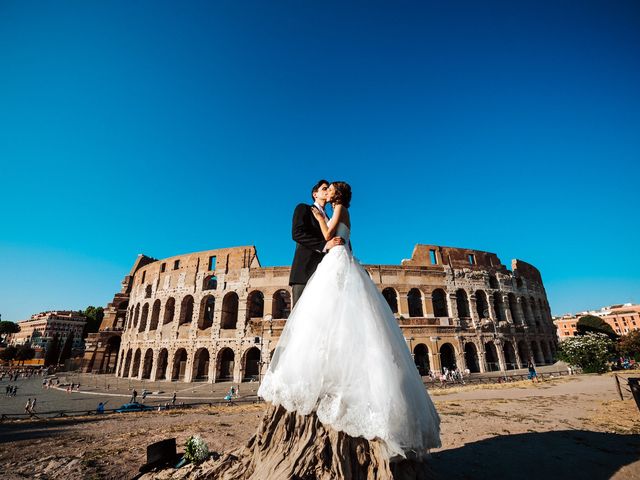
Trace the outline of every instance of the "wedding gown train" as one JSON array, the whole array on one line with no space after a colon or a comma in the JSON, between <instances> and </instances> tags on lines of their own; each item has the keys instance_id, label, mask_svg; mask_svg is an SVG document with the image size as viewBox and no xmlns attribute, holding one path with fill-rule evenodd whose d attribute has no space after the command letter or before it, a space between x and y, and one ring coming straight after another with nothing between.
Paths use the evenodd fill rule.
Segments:
<instances>
[{"instance_id":1,"label":"wedding gown train","mask_svg":"<svg viewBox=\"0 0 640 480\"><path fill-rule=\"evenodd\" d=\"M325 425L354 437L381 440L389 458L410 456L420 458L431 448L440 447L440 419L419 375L399 326L383 296L347 246L339 246L331 249L319 265L287 321L258 394L266 400L289 411L305 415L315 411L319 420ZM339 223L336 235L342 237L348 246L350 231L345 224Z\"/></svg>"}]
</instances>

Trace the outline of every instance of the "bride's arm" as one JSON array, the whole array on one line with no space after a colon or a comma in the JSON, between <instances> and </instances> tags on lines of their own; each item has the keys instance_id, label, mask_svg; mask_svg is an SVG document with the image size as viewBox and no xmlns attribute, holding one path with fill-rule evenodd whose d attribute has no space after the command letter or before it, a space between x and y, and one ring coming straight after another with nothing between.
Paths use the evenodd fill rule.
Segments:
<instances>
[{"instance_id":1,"label":"bride's arm","mask_svg":"<svg viewBox=\"0 0 640 480\"><path fill-rule=\"evenodd\" d=\"M340 217L342 213L342 205L336 205L334 209L334 213L332 217L327 224L325 220L323 215L315 208L313 210L314 215L318 221L324 237L327 241L334 237Z\"/></svg>"}]
</instances>

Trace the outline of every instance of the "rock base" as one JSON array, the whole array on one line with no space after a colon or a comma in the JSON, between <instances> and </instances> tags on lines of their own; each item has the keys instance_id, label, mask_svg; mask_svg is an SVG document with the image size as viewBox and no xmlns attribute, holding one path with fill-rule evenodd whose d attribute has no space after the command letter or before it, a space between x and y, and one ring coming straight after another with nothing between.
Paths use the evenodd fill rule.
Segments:
<instances>
[{"instance_id":1,"label":"rock base","mask_svg":"<svg viewBox=\"0 0 640 480\"><path fill-rule=\"evenodd\" d=\"M429 473L426 463L421 461L405 460L390 464L379 441L352 437L324 426L314 414L303 416L287 411L283 408L271 405L267 409L257 432L244 447L198 466L175 471L168 476L166 471L149 478L178 478L230 480L334 480L338 479L359 480L424 480L434 477Z\"/></svg>"}]
</instances>

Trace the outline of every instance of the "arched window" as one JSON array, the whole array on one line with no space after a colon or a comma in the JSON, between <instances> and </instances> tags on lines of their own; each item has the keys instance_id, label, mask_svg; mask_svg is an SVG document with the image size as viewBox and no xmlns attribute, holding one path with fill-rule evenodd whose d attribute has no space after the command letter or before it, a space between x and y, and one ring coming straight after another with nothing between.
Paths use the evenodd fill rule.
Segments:
<instances>
[{"instance_id":1,"label":"arched window","mask_svg":"<svg viewBox=\"0 0 640 480\"><path fill-rule=\"evenodd\" d=\"M180 325L188 323L191 323L193 319L193 315L194 299L191 295L188 295L183 298L181 305L179 324Z\"/></svg>"},{"instance_id":2,"label":"arched window","mask_svg":"<svg viewBox=\"0 0 640 480\"><path fill-rule=\"evenodd\" d=\"M409 290L407 297L408 301L409 315L411 317L423 317L422 295L420 291L416 288Z\"/></svg>"},{"instance_id":3,"label":"arched window","mask_svg":"<svg viewBox=\"0 0 640 480\"><path fill-rule=\"evenodd\" d=\"M203 286L203 290L216 290L217 288L217 277L214 275L208 275L204 277Z\"/></svg>"},{"instance_id":4,"label":"arched window","mask_svg":"<svg viewBox=\"0 0 640 480\"><path fill-rule=\"evenodd\" d=\"M472 373L476 373L480 372L478 356L476 345L471 342L465 344L465 360L467 368Z\"/></svg>"},{"instance_id":5,"label":"arched window","mask_svg":"<svg viewBox=\"0 0 640 480\"><path fill-rule=\"evenodd\" d=\"M175 310L175 300L173 297L169 297L165 305L164 315L163 320L163 325L170 323L174 320Z\"/></svg>"},{"instance_id":6,"label":"arched window","mask_svg":"<svg viewBox=\"0 0 640 480\"><path fill-rule=\"evenodd\" d=\"M287 319L291 310L291 298L289 292L286 290L279 290L274 293L273 300L273 319Z\"/></svg>"},{"instance_id":7,"label":"arched window","mask_svg":"<svg viewBox=\"0 0 640 480\"><path fill-rule=\"evenodd\" d=\"M199 348L194 355L193 369L193 373L192 378L195 380L207 380L208 376L210 357L208 350L205 348Z\"/></svg>"},{"instance_id":8,"label":"arched window","mask_svg":"<svg viewBox=\"0 0 640 480\"><path fill-rule=\"evenodd\" d=\"M206 295L202 300L200 307L200 313L198 325L198 329L206 329L212 327L213 323L215 306L215 298L211 295Z\"/></svg>"},{"instance_id":9,"label":"arched window","mask_svg":"<svg viewBox=\"0 0 640 480\"><path fill-rule=\"evenodd\" d=\"M430 367L428 347L423 344L419 344L414 347L414 361L420 375L424 376L428 375L430 371Z\"/></svg>"},{"instance_id":10,"label":"arched window","mask_svg":"<svg viewBox=\"0 0 640 480\"><path fill-rule=\"evenodd\" d=\"M504 309L504 305L501 292L494 292L493 297L494 309L497 321L505 321Z\"/></svg>"},{"instance_id":11,"label":"arched window","mask_svg":"<svg viewBox=\"0 0 640 480\"><path fill-rule=\"evenodd\" d=\"M396 290L390 287L383 289L382 294L389 306L391 310L394 314L398 313L398 303Z\"/></svg>"},{"instance_id":12,"label":"arched window","mask_svg":"<svg viewBox=\"0 0 640 480\"><path fill-rule=\"evenodd\" d=\"M146 328L149 311L149 304L145 303L142 310L141 320L140 323L139 332L144 332Z\"/></svg>"},{"instance_id":13,"label":"arched window","mask_svg":"<svg viewBox=\"0 0 640 480\"><path fill-rule=\"evenodd\" d=\"M466 291L463 289L458 289L456 292L456 302L458 313L458 318L469 318L471 317L470 313L468 297Z\"/></svg>"},{"instance_id":14,"label":"arched window","mask_svg":"<svg viewBox=\"0 0 640 480\"><path fill-rule=\"evenodd\" d=\"M489 314L488 303L487 298L485 292L481 290L477 290L475 293L477 313L479 318L482 319L489 318Z\"/></svg>"},{"instance_id":15,"label":"arched window","mask_svg":"<svg viewBox=\"0 0 640 480\"><path fill-rule=\"evenodd\" d=\"M446 295L445 291L442 289L437 289L432 292L432 300L434 315L436 317L449 317Z\"/></svg>"},{"instance_id":16,"label":"arched window","mask_svg":"<svg viewBox=\"0 0 640 480\"><path fill-rule=\"evenodd\" d=\"M237 325L238 315L238 310L239 300L238 295L234 292L230 292L225 295L223 301L222 308L221 329L235 329Z\"/></svg>"},{"instance_id":17,"label":"arched window","mask_svg":"<svg viewBox=\"0 0 640 480\"><path fill-rule=\"evenodd\" d=\"M247 300L247 318L262 318L264 315L264 295L260 290L256 290L249 293Z\"/></svg>"},{"instance_id":18,"label":"arched window","mask_svg":"<svg viewBox=\"0 0 640 480\"><path fill-rule=\"evenodd\" d=\"M152 309L150 324L149 330L152 331L157 329L158 325L161 305L161 302L158 298L154 303Z\"/></svg>"},{"instance_id":19,"label":"arched window","mask_svg":"<svg viewBox=\"0 0 640 480\"><path fill-rule=\"evenodd\" d=\"M489 278L489 287L492 289L498 289L499 287L497 277L496 279L495 275L490 275Z\"/></svg>"}]
</instances>

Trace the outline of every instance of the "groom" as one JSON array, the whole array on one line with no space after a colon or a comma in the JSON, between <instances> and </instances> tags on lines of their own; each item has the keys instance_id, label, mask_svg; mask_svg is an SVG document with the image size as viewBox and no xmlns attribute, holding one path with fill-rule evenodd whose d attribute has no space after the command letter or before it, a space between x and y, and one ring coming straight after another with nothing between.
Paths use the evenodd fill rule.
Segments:
<instances>
[{"instance_id":1,"label":"groom","mask_svg":"<svg viewBox=\"0 0 640 480\"><path fill-rule=\"evenodd\" d=\"M335 246L344 244L344 240L337 236L326 242L319 225L311 210L314 206L327 217L324 210L326 203L327 192L330 182L321 179L312 189L313 205L298 204L294 212L292 226L292 238L297 244L290 275L289 284L292 288L292 309L301 295L309 279L313 274L326 252Z\"/></svg>"}]
</instances>

